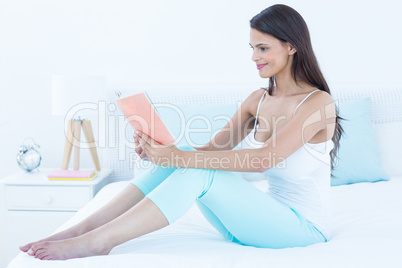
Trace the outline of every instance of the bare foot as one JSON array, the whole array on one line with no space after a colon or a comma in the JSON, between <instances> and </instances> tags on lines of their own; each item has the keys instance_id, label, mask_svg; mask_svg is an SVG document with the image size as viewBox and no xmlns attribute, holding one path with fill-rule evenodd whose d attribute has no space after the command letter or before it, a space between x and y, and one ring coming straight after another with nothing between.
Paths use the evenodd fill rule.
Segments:
<instances>
[{"instance_id":1,"label":"bare foot","mask_svg":"<svg viewBox=\"0 0 402 268\"><path fill-rule=\"evenodd\" d=\"M48 241L34 244L28 252L28 254L42 260L63 260L75 258L79 258L98 255L107 255L112 249L106 245L98 239L92 239L95 237L90 234L84 234L84 235L64 240L56 241Z\"/></svg>"},{"instance_id":2,"label":"bare foot","mask_svg":"<svg viewBox=\"0 0 402 268\"><path fill-rule=\"evenodd\" d=\"M80 234L78 234L74 231L71 229L67 229L67 230L60 232L41 240L34 242L32 242L23 246L20 246L19 249L24 252L28 252L31 247L35 244L48 241L57 241L72 238L77 236Z\"/></svg>"}]
</instances>

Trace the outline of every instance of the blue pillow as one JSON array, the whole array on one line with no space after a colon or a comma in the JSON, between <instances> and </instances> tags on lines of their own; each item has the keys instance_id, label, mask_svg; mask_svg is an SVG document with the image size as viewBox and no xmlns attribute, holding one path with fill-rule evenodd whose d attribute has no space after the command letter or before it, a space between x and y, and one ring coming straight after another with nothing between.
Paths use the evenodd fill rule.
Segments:
<instances>
[{"instance_id":1,"label":"blue pillow","mask_svg":"<svg viewBox=\"0 0 402 268\"><path fill-rule=\"evenodd\" d=\"M237 104L203 104L191 105L187 104L175 105L161 105L155 104L156 108L162 119L176 140L176 146L186 146L197 147L202 146L209 142L226 124L230 120L237 110Z\"/></svg>"},{"instance_id":2,"label":"blue pillow","mask_svg":"<svg viewBox=\"0 0 402 268\"><path fill-rule=\"evenodd\" d=\"M363 182L374 182L378 181L389 180L389 177L381 165L379 153L374 136L370 119L370 98L359 99L359 100L341 103L338 106L340 116L346 120L341 120L341 124L344 130L343 136L341 137L337 163L332 171L333 178L330 185L335 186Z\"/></svg>"}]
</instances>

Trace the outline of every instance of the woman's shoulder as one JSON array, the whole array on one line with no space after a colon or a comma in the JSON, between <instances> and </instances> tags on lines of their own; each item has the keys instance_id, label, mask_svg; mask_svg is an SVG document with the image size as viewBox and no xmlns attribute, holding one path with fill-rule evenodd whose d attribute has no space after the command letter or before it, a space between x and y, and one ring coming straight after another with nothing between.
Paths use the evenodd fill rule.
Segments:
<instances>
[{"instance_id":1,"label":"woman's shoulder","mask_svg":"<svg viewBox=\"0 0 402 268\"><path fill-rule=\"evenodd\" d=\"M321 103L330 103L334 102L332 96L327 92L318 88L312 88L311 93L314 92L310 97L309 98L309 99L317 101ZM316 91L315 93L314 91Z\"/></svg>"},{"instance_id":2,"label":"woman's shoulder","mask_svg":"<svg viewBox=\"0 0 402 268\"><path fill-rule=\"evenodd\" d=\"M310 93L308 93L307 91L305 99L301 102L305 102L305 104L300 106L298 110L315 110L324 109L329 111L335 109L335 103L331 95L327 92L318 88L311 88Z\"/></svg>"},{"instance_id":3,"label":"woman's shoulder","mask_svg":"<svg viewBox=\"0 0 402 268\"><path fill-rule=\"evenodd\" d=\"M247 98L245 99L243 103L248 106L255 106L255 104L259 104L258 103L261 99L264 94L267 90L266 88L261 88L256 90L255 90L249 94Z\"/></svg>"},{"instance_id":4,"label":"woman's shoulder","mask_svg":"<svg viewBox=\"0 0 402 268\"><path fill-rule=\"evenodd\" d=\"M250 94L246 99L247 100L251 102L259 101L257 102L259 102L262 97L263 96L266 91L267 93L267 88L261 88L256 90L255 90L251 93Z\"/></svg>"},{"instance_id":5,"label":"woman's shoulder","mask_svg":"<svg viewBox=\"0 0 402 268\"><path fill-rule=\"evenodd\" d=\"M242 106L249 114L254 116L255 115L258 104L261 99L263 95L266 90L265 88L262 88L255 90L249 94L245 100L243 101Z\"/></svg>"}]
</instances>

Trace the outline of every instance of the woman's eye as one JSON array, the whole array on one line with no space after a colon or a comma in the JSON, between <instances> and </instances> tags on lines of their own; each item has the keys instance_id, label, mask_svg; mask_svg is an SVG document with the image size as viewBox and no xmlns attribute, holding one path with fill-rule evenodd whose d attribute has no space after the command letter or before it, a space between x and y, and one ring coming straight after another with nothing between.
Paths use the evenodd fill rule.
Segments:
<instances>
[{"instance_id":1,"label":"woman's eye","mask_svg":"<svg viewBox=\"0 0 402 268\"><path fill-rule=\"evenodd\" d=\"M259 50L262 52L264 52L269 49L265 47L260 47Z\"/></svg>"}]
</instances>

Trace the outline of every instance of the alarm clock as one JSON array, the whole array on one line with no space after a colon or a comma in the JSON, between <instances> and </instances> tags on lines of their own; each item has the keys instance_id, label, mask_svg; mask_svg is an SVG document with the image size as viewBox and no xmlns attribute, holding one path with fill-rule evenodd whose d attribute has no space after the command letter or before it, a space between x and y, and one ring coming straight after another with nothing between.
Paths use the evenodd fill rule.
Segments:
<instances>
[{"instance_id":1,"label":"alarm clock","mask_svg":"<svg viewBox=\"0 0 402 268\"><path fill-rule=\"evenodd\" d=\"M37 150L40 146L37 144L35 142L31 137L32 143L27 144L26 145L24 140L23 144L19 147L17 157L17 160L18 166L22 169L28 172L30 172L35 169L38 168L41 162L41 156L38 150Z\"/></svg>"}]
</instances>

